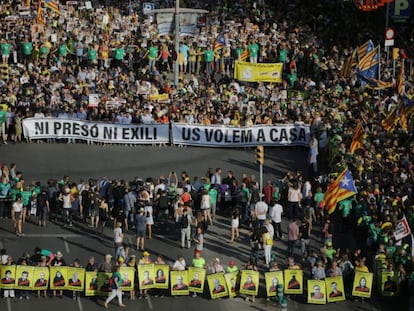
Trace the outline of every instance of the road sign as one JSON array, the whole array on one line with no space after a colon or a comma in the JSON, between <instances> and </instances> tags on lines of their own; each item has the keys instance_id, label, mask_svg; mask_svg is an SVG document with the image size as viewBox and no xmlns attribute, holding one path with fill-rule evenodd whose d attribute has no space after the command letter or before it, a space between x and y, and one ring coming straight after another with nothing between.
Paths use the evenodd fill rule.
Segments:
<instances>
[{"instance_id":1,"label":"road sign","mask_svg":"<svg viewBox=\"0 0 414 311\"><path fill-rule=\"evenodd\" d=\"M153 15L154 13L155 8L155 4L153 3L144 2L143 5L142 10L144 15Z\"/></svg>"}]
</instances>

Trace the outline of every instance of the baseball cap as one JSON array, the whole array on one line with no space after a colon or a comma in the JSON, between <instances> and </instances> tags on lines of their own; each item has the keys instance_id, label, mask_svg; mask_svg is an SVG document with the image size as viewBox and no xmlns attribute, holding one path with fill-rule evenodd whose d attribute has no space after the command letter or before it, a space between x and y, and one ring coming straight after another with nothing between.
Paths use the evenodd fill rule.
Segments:
<instances>
[{"instance_id":1,"label":"baseball cap","mask_svg":"<svg viewBox=\"0 0 414 311\"><path fill-rule=\"evenodd\" d=\"M104 257L107 259L111 259L113 256L109 254L108 254Z\"/></svg>"},{"instance_id":2,"label":"baseball cap","mask_svg":"<svg viewBox=\"0 0 414 311\"><path fill-rule=\"evenodd\" d=\"M63 257L63 255L61 251L57 251L56 256L57 257Z\"/></svg>"},{"instance_id":3,"label":"baseball cap","mask_svg":"<svg viewBox=\"0 0 414 311\"><path fill-rule=\"evenodd\" d=\"M143 254L143 256L148 256L151 254L147 251L144 251Z\"/></svg>"}]
</instances>

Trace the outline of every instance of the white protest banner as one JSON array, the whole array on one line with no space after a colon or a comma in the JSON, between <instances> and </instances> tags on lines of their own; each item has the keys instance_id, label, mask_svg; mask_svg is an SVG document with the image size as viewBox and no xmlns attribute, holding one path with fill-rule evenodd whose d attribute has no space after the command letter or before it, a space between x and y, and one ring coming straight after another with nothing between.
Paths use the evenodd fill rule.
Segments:
<instances>
[{"instance_id":1,"label":"white protest banner","mask_svg":"<svg viewBox=\"0 0 414 311\"><path fill-rule=\"evenodd\" d=\"M265 125L252 126L248 127L214 126L205 126L198 124L186 124L172 123L172 141L174 144L198 146L219 147L244 147L260 145L269 146L308 146L310 137L310 126L289 124Z\"/></svg>"},{"instance_id":2,"label":"white protest banner","mask_svg":"<svg viewBox=\"0 0 414 311\"><path fill-rule=\"evenodd\" d=\"M401 219L400 219L396 226L394 230L394 236L397 241L402 239L410 234L411 232L408 222L405 216Z\"/></svg>"},{"instance_id":3,"label":"white protest banner","mask_svg":"<svg viewBox=\"0 0 414 311\"><path fill-rule=\"evenodd\" d=\"M100 142L127 144L142 144L165 143L169 143L169 124L164 124L126 125L111 123L102 123L85 121L68 119L50 118L28 118L23 120L23 129L25 137L32 139L42 139L53 138L57 139L70 138L77 139Z\"/></svg>"}]
</instances>

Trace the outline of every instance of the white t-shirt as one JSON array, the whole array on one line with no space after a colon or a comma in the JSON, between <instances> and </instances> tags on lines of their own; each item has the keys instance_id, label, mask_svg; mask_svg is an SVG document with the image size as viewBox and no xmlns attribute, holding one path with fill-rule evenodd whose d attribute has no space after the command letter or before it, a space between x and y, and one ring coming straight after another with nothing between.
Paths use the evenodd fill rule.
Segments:
<instances>
[{"instance_id":1,"label":"white t-shirt","mask_svg":"<svg viewBox=\"0 0 414 311\"><path fill-rule=\"evenodd\" d=\"M122 228L116 227L114 230L114 242L117 243L122 243L123 241Z\"/></svg>"},{"instance_id":2,"label":"white t-shirt","mask_svg":"<svg viewBox=\"0 0 414 311\"><path fill-rule=\"evenodd\" d=\"M260 201L255 204L255 208L256 216L258 220L264 220L266 219L266 215L268 210L268 206L264 201Z\"/></svg>"},{"instance_id":3,"label":"white t-shirt","mask_svg":"<svg viewBox=\"0 0 414 311\"><path fill-rule=\"evenodd\" d=\"M282 221L283 208L281 204L277 203L273 206L272 210L272 214L270 216L273 222L274 221L276 223L281 223Z\"/></svg>"}]
</instances>

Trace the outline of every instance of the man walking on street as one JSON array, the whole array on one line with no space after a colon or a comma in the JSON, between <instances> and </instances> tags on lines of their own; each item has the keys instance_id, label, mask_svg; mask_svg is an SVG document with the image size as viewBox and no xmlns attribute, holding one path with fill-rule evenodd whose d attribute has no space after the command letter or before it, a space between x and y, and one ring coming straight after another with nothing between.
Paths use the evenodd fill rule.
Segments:
<instances>
[{"instance_id":1,"label":"man walking on street","mask_svg":"<svg viewBox=\"0 0 414 311\"><path fill-rule=\"evenodd\" d=\"M299 237L299 227L298 227L296 218L292 218L292 220L288 227L288 240L287 257L293 257L295 245Z\"/></svg>"}]
</instances>

